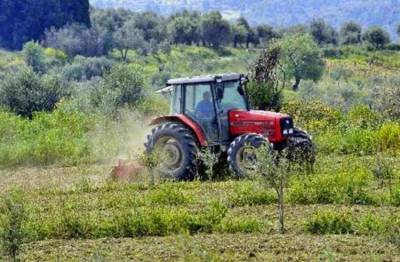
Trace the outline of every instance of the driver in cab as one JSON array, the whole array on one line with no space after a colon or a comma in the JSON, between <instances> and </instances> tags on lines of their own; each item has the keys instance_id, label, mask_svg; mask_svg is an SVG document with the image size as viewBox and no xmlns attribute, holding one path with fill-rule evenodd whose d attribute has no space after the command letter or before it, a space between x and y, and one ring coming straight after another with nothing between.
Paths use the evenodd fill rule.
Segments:
<instances>
[{"instance_id":1,"label":"driver in cab","mask_svg":"<svg viewBox=\"0 0 400 262\"><path fill-rule=\"evenodd\" d=\"M196 108L196 113L199 118L212 118L214 115L214 111L213 104L211 100L211 93L208 91L203 93L203 100L199 102Z\"/></svg>"}]
</instances>

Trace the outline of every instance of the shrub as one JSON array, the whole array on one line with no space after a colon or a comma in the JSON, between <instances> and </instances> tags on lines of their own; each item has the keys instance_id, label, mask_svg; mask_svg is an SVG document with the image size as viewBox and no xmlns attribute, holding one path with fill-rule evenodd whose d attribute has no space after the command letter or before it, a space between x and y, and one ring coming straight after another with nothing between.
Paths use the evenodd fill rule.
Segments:
<instances>
[{"instance_id":1,"label":"shrub","mask_svg":"<svg viewBox=\"0 0 400 262\"><path fill-rule=\"evenodd\" d=\"M259 233L263 232L264 224L258 220L253 218L249 218L237 217L228 216L221 221L221 223L216 226L216 231L222 233L232 233L230 234L239 233Z\"/></svg>"},{"instance_id":2,"label":"shrub","mask_svg":"<svg viewBox=\"0 0 400 262\"><path fill-rule=\"evenodd\" d=\"M10 166L29 163L42 165L58 163L67 165L88 162L92 157L89 140L87 134L94 121L93 117L80 113L67 113L61 110L56 110L52 113L38 113L30 120L21 118L9 113L0 112L0 145L1 149L0 154L0 165L6 166Z\"/></svg>"},{"instance_id":3,"label":"shrub","mask_svg":"<svg viewBox=\"0 0 400 262\"><path fill-rule=\"evenodd\" d=\"M22 51L24 58L25 61L28 66L32 67L33 71L37 73L42 73L46 70L45 55L44 49L37 43L33 42L27 42L24 46Z\"/></svg>"},{"instance_id":4,"label":"shrub","mask_svg":"<svg viewBox=\"0 0 400 262\"><path fill-rule=\"evenodd\" d=\"M43 111L49 111L53 110L56 104L65 93L66 92L66 88L56 76L39 76L30 69L24 68L13 74L9 73L0 83L0 105L1 105L22 116L31 118L34 112Z\"/></svg>"},{"instance_id":5,"label":"shrub","mask_svg":"<svg viewBox=\"0 0 400 262\"><path fill-rule=\"evenodd\" d=\"M307 231L314 234L349 234L354 233L354 226L349 215L345 214L341 214L336 212L330 211L320 211L315 214L306 222L305 226Z\"/></svg>"},{"instance_id":6,"label":"shrub","mask_svg":"<svg viewBox=\"0 0 400 262\"><path fill-rule=\"evenodd\" d=\"M123 106L124 104L135 105L144 97L144 85L143 70L141 66L135 64L131 65L120 64L113 67L109 73L105 76L102 85L103 89L105 93L114 91L117 95L115 98L115 102L117 106Z\"/></svg>"},{"instance_id":7,"label":"shrub","mask_svg":"<svg viewBox=\"0 0 400 262\"><path fill-rule=\"evenodd\" d=\"M175 187L177 185L171 186L162 185L159 190L153 190L148 197L149 200L152 205L182 205L187 203L190 201L189 197L184 194L180 189Z\"/></svg>"},{"instance_id":8,"label":"shrub","mask_svg":"<svg viewBox=\"0 0 400 262\"><path fill-rule=\"evenodd\" d=\"M62 73L64 79L69 80L77 81L90 80L94 77L101 77L112 68L114 62L104 57L96 58L98 57L88 58L78 56L74 58L73 63L68 65L64 67Z\"/></svg>"},{"instance_id":9,"label":"shrub","mask_svg":"<svg viewBox=\"0 0 400 262\"><path fill-rule=\"evenodd\" d=\"M376 137L377 135L377 148L383 151L386 150L394 150L392 151L400 150L400 125L399 123L391 122L387 122L382 125L377 132Z\"/></svg>"},{"instance_id":10,"label":"shrub","mask_svg":"<svg viewBox=\"0 0 400 262\"><path fill-rule=\"evenodd\" d=\"M305 204L342 204L346 203L351 204L373 204L377 201L368 193L367 188L371 179L365 170L350 170L347 172L341 172L334 174L320 174L310 177L296 176L291 182L288 198L290 203Z\"/></svg>"},{"instance_id":11,"label":"shrub","mask_svg":"<svg viewBox=\"0 0 400 262\"><path fill-rule=\"evenodd\" d=\"M347 114L346 117L347 126L355 128L373 128L377 126L379 124L381 117L377 112L372 110L366 106L364 105L356 105L351 108Z\"/></svg>"},{"instance_id":12,"label":"shrub","mask_svg":"<svg viewBox=\"0 0 400 262\"><path fill-rule=\"evenodd\" d=\"M381 234L386 230L387 224L383 219L377 216L370 213L366 215L363 215L358 221L356 226L357 228L357 233L365 235L377 235Z\"/></svg>"},{"instance_id":13,"label":"shrub","mask_svg":"<svg viewBox=\"0 0 400 262\"><path fill-rule=\"evenodd\" d=\"M330 130L338 124L342 118L342 116L340 112L319 101L291 101L284 104L283 109L280 111L290 114L296 121L297 125L307 129L308 131L316 133L322 133L326 130Z\"/></svg>"},{"instance_id":14,"label":"shrub","mask_svg":"<svg viewBox=\"0 0 400 262\"><path fill-rule=\"evenodd\" d=\"M4 214L5 217L0 226L0 242L4 252L14 261L17 261L17 258L20 251L21 246L25 240L26 236L23 227L24 222L26 218L26 211L24 205L24 201L22 193L19 191L13 191L6 196L3 200L2 206L0 206L0 213Z\"/></svg>"},{"instance_id":15,"label":"shrub","mask_svg":"<svg viewBox=\"0 0 400 262\"><path fill-rule=\"evenodd\" d=\"M260 186L256 186L253 184L244 183L239 186L235 188L233 193L229 197L229 202L231 206L236 207L247 206L262 205L266 205L276 203L277 199L276 194Z\"/></svg>"}]
</instances>

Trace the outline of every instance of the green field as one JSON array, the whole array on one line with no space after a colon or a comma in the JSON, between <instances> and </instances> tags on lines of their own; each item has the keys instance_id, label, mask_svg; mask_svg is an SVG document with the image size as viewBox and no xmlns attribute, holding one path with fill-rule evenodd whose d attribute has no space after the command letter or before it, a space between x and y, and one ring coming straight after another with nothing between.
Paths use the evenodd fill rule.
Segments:
<instances>
[{"instance_id":1,"label":"green field","mask_svg":"<svg viewBox=\"0 0 400 262\"><path fill-rule=\"evenodd\" d=\"M286 188L285 202L286 234L279 234L277 222L277 195L261 178L239 180L231 177L214 180L175 183L157 178L153 181L148 170L137 176L129 183L111 181L110 172L119 159L137 159L143 151L142 144L149 129L148 123L152 115L164 113L168 106L163 98L148 95L144 100L132 107L120 107L115 115L109 115L101 108L87 109L86 91L80 89L59 103L54 111L35 114L31 119L20 117L4 109L0 111L0 196L0 233L9 230L11 218L18 220L18 203L23 203L24 214L20 228L23 241L19 258L23 261L109 261L115 260L222 261L326 260L331 261L397 261L400 255L400 126L398 119L389 119L385 111L375 108L379 103L374 89L396 87L400 63L399 51L370 51L357 48L343 51L341 56L326 58L326 70L320 82L304 81L298 92L291 91L289 84L284 92L283 111L290 113L298 125L310 131L318 147L318 159L313 173L298 172L289 179ZM216 51L208 48L177 46L169 52L144 56L129 52L129 66L140 66L147 94L153 94L153 90L161 85L165 78L224 72L245 72L257 55L257 51L228 48ZM21 54L1 51L0 70L5 70L24 63ZM108 59L117 60L118 53L112 53ZM72 64L81 62L68 61L59 70ZM162 65L164 74L158 72ZM215 170L216 176L223 170Z\"/></svg>"},{"instance_id":2,"label":"green field","mask_svg":"<svg viewBox=\"0 0 400 262\"><path fill-rule=\"evenodd\" d=\"M150 183L147 176L137 177L133 183L127 184L111 182L108 175L110 170L109 165L97 165L68 168L23 168L2 170L1 195L15 186L22 187L27 217L23 225L27 243L22 246L22 259L28 261L78 261L90 259L97 261L122 260L201 260L310 260L395 260L399 253L400 185L397 181L400 176L400 163L394 159L395 176L391 195L387 179L381 184L371 173L374 163L374 157L353 157L350 161L343 157L320 157L315 174L298 174L289 181L286 198L286 234L280 235L277 230L276 195L261 180L237 180L176 183L164 182Z\"/></svg>"}]
</instances>

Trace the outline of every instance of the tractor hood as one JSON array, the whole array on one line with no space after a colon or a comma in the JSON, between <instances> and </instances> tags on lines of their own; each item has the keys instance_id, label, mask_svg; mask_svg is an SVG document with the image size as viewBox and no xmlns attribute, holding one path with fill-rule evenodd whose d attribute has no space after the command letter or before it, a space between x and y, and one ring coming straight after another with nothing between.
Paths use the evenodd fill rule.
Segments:
<instances>
[{"instance_id":1,"label":"tractor hood","mask_svg":"<svg viewBox=\"0 0 400 262\"><path fill-rule=\"evenodd\" d=\"M231 110L229 114L231 121L239 121L237 120L246 121L264 121L279 120L285 118L290 118L290 116L286 114L279 113L267 111L255 110L249 110L251 111L243 110Z\"/></svg>"},{"instance_id":2,"label":"tractor hood","mask_svg":"<svg viewBox=\"0 0 400 262\"><path fill-rule=\"evenodd\" d=\"M246 111L248 110L233 110L229 112L230 132L233 137L234 137L248 133L255 133L260 134L268 138L272 143L281 142L286 140L288 135L293 131L293 120L289 115L280 113L266 111L254 110Z\"/></svg>"}]
</instances>

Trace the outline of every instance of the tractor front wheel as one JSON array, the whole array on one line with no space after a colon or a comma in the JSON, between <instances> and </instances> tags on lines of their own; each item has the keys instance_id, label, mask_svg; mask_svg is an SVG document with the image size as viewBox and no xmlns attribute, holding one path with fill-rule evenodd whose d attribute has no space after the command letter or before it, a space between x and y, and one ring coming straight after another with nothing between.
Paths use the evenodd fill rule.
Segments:
<instances>
[{"instance_id":1,"label":"tractor front wheel","mask_svg":"<svg viewBox=\"0 0 400 262\"><path fill-rule=\"evenodd\" d=\"M311 169L314 164L316 160L316 147L311 137L307 132L300 129L295 128L293 136L289 138L288 145L288 152L289 152L287 157L292 161L298 164L303 165L309 166Z\"/></svg>"},{"instance_id":2,"label":"tractor front wheel","mask_svg":"<svg viewBox=\"0 0 400 262\"><path fill-rule=\"evenodd\" d=\"M168 177L179 181L182 180L191 180L194 178L196 167L196 157L198 149L195 136L193 134L185 125L178 123L165 123L153 129L145 144L147 154L152 154L162 176Z\"/></svg>"},{"instance_id":3,"label":"tractor front wheel","mask_svg":"<svg viewBox=\"0 0 400 262\"><path fill-rule=\"evenodd\" d=\"M264 145L270 147L268 140L264 137L260 135L254 134L247 134L238 137L232 142L228 150L228 160L229 168L236 176L242 178L251 175L251 173L255 171L255 169L257 162L257 149Z\"/></svg>"}]
</instances>

